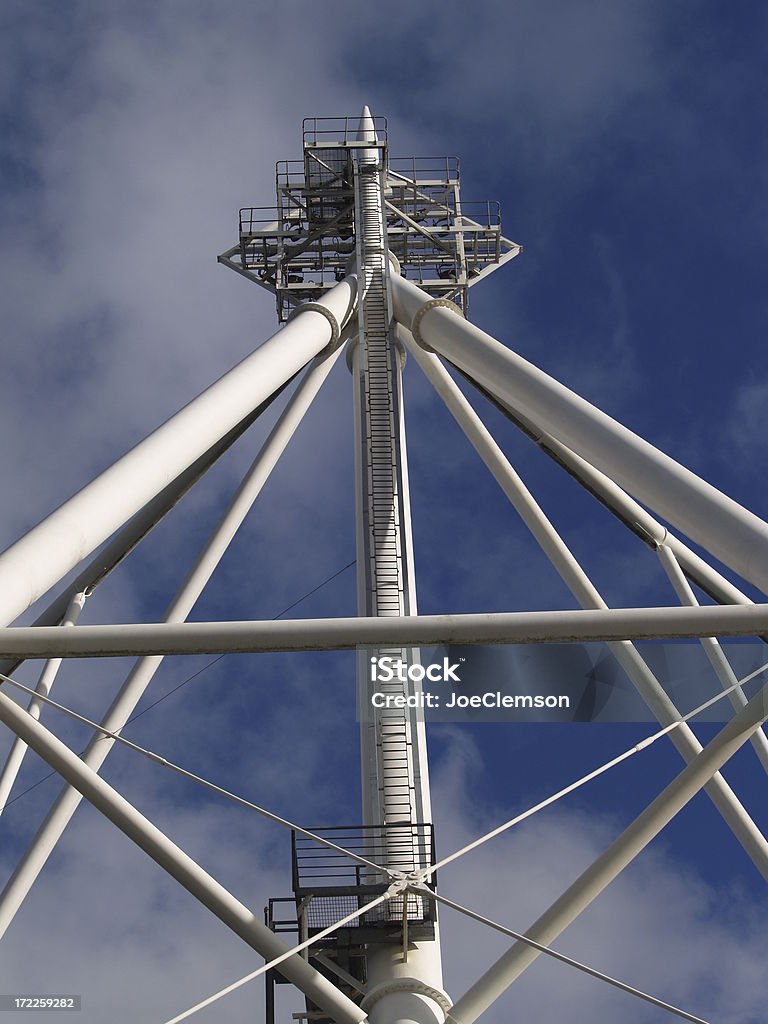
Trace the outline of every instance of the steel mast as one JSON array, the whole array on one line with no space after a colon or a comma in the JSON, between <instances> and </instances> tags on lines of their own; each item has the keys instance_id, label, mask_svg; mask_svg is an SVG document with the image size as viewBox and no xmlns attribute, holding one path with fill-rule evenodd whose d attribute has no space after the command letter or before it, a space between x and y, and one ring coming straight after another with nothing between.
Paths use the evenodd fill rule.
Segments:
<instances>
[{"instance_id":1,"label":"steel mast","mask_svg":"<svg viewBox=\"0 0 768 1024\"><path fill-rule=\"evenodd\" d=\"M468 288L521 251L501 234L498 204L462 202L456 158L391 158L385 121L364 108L360 118L311 118L304 121L302 160L277 163L277 208L240 210L240 239L218 261L274 293L283 329L0 555L0 627L5 625L112 537L29 627L0 628L1 681L33 698L27 713L0 690L0 719L17 737L0 785L6 797L28 746L67 782L0 895L0 936L11 923L83 796L267 962L164 1023L177 1024L261 975L267 980L267 1024L275 1024L275 984L290 981L306 996L306 1010L292 1018L327 1024L472 1024L542 953L694 1024L704 1019L569 957L549 945L702 789L764 877L768 879L768 842L719 770L750 739L765 768L768 684L751 696L741 688L768 670L768 662L740 680L713 636L756 635L768 643L768 603L757 604L654 517L654 512L764 591L768 585L768 524L466 320ZM436 857L431 819L423 711L420 705L420 644L606 640L662 729L446 857ZM363 824L309 827L285 818L126 739L121 734L163 656L174 653L356 649L361 738ZM354 388L358 615L353 618L256 622L184 622L345 343ZM401 341L421 368L583 610L417 616L403 406ZM437 893L436 873L668 735L688 765L523 935ZM291 831L293 896L269 901L266 924L97 774L110 749L118 743ZM657 553L683 607L610 608L440 361L441 355ZM80 605L193 484L303 369L304 375L160 624L129 623L71 628ZM516 940L452 1006L442 987L437 903ZM699 636L723 690L683 714L630 641L646 637ZM140 655L100 724L49 698L57 658ZM81 758L37 719L41 703L65 713L95 731L93 743ZM727 695L738 712L704 748L686 724ZM36 691L9 677L23 658L49 657ZM688 580L727 607L702 607ZM372 670L385 657L395 670L388 680ZM285 944L278 932L298 933L298 941ZM278 906L287 904L292 916L281 920Z\"/></svg>"},{"instance_id":2,"label":"steel mast","mask_svg":"<svg viewBox=\"0 0 768 1024\"><path fill-rule=\"evenodd\" d=\"M498 203L462 203L459 191L459 164L457 158L394 158L389 155L386 122L364 107L359 118L306 118L303 125L303 161L279 161L276 170L277 207L240 210L240 243L219 256L220 262L275 294L279 319L289 321L303 311L313 310L348 273L356 276L357 322L348 328L347 364L352 374L355 430L357 587L359 617L401 619L417 616L402 386L405 350L396 333L393 278L403 275L429 292L428 307L439 305L464 313L470 285L518 254L521 248L501 234ZM324 853L303 836L293 835L293 882L298 934L304 942L333 923L343 911L361 911L358 921L314 946L335 963L336 976L376 1024L396 1021L441 1024L451 1003L443 990L434 877L427 872L435 859L418 646L357 646L358 704L361 740L362 826L333 826L322 834L371 859L365 870ZM280 915L281 900L271 900L268 920L277 929L292 927ZM268 1024L274 1022L274 985L282 979L272 971L267 986ZM374 670L381 659L395 673L388 680ZM401 889L382 901L382 895L399 879ZM405 892L404 880L428 885ZM317 1007L308 1000L306 1013L317 1019ZM374 707L374 692L389 703Z\"/></svg>"},{"instance_id":3,"label":"steel mast","mask_svg":"<svg viewBox=\"0 0 768 1024\"><path fill-rule=\"evenodd\" d=\"M384 203L386 166L385 149L378 141L373 120L367 105L361 115L358 137L371 147L356 150L352 161L355 211L356 261L359 285L358 332L352 355L356 448L356 508L358 612L366 616L404 616L417 614L402 387L403 350L396 345L390 279L390 260ZM358 683L361 726L361 764L364 826L385 826L380 835L387 868L410 873L424 866L420 861L419 828L431 819L424 716L420 707L371 707L374 690L394 700L419 692L420 683L408 681L407 668L419 661L419 651L411 647L363 648L358 655ZM439 934L408 946L407 923L411 905L421 898L410 895L389 902L389 913L405 922L401 941L371 944L367 957L368 992L362 1008L370 1008L371 1021L442 1021L447 997L443 994ZM391 682L377 682L372 671L378 658L388 658L400 671Z\"/></svg>"}]
</instances>

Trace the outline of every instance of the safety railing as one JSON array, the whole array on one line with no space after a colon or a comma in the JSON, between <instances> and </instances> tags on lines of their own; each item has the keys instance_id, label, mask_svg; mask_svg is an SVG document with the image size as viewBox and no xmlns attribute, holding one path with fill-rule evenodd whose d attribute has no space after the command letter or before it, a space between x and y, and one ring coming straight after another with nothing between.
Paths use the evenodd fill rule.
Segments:
<instances>
[{"instance_id":1,"label":"safety railing","mask_svg":"<svg viewBox=\"0 0 768 1024\"><path fill-rule=\"evenodd\" d=\"M312 117L303 119L303 136L304 146L347 145L364 145L359 141L360 115L339 117ZM379 144L385 144L387 140L387 118L378 116L372 118L373 127Z\"/></svg>"}]
</instances>

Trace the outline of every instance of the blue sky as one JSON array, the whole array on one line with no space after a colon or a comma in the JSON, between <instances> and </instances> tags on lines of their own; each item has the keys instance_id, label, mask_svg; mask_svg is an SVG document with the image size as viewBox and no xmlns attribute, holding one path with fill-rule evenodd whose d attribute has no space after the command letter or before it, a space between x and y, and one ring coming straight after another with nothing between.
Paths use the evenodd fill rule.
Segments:
<instances>
[{"instance_id":1,"label":"blue sky","mask_svg":"<svg viewBox=\"0 0 768 1024\"><path fill-rule=\"evenodd\" d=\"M465 197L500 199L505 233L526 246L522 256L472 292L471 319L761 515L768 517L764 265L766 256L765 13L756 4L589 2L392 3L381 9L288 1L283 4L5 3L0 11L0 257L5 397L0 409L0 469L7 484L0 533L4 548L275 330L273 300L214 262L235 240L237 208L272 202L274 160L299 155L301 117L356 113L364 102L387 119L393 155L459 155ZM4 942L0 988L68 985L84 994L83 1021L161 1020L255 967L254 957L88 808L83 806ZM559 942L563 949L715 1021L750 1024L759 1020L763 886L734 839L702 796ZM226 658L135 724L132 738L297 820L325 823L358 819L352 656ZM571 599L410 361L405 384L420 609L425 612L573 607ZM194 613L196 619L271 617L353 558L351 399L347 370L339 364ZM659 744L571 801L444 875L444 893L523 929L681 767L674 749ZM430 734L439 843L444 853L627 747L648 726L442 726ZM245 901L256 906L289 890L287 837L116 750L105 775ZM672 595L656 559L493 410L477 401L485 420L610 604L672 603ZM88 604L82 621L157 620L276 416L273 409ZM553 965L539 963L487 1017L495 1023L538 1007L539 1019L655 1021L659 1015ZM131 664L120 662L67 665L57 684L58 698L90 716L100 715ZM445 916L446 988L457 998L503 943ZM1 823L0 863L7 872L57 791L49 780L9 807ZM725 773L759 823L768 829L763 776L748 748ZM350 569L295 610L307 616L354 612L354 577ZM207 661L180 658L162 666L146 699L149 704ZM253 1012L262 995L255 986L198 1019L228 1021ZM52 714L45 720L79 750L87 735ZM45 766L30 756L18 789L44 776Z\"/></svg>"}]
</instances>

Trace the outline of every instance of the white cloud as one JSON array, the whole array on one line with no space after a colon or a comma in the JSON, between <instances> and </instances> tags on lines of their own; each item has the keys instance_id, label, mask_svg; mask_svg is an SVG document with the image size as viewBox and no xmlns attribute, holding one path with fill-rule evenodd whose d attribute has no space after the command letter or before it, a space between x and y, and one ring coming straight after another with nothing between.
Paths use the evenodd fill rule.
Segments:
<instances>
[{"instance_id":1,"label":"white cloud","mask_svg":"<svg viewBox=\"0 0 768 1024\"><path fill-rule=\"evenodd\" d=\"M741 385L734 397L731 412L726 425L727 436L730 443L728 453L736 452L746 464L752 465L764 459L768 451L768 380L753 377Z\"/></svg>"}]
</instances>

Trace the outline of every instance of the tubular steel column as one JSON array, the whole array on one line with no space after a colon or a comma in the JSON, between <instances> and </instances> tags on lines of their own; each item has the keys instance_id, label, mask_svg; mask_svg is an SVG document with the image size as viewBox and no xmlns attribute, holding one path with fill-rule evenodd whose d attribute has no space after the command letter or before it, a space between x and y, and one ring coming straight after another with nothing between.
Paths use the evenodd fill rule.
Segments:
<instances>
[{"instance_id":1,"label":"tubular steel column","mask_svg":"<svg viewBox=\"0 0 768 1024\"><path fill-rule=\"evenodd\" d=\"M427 293L403 278L396 278L394 292L396 317L417 339L461 369L500 400L517 409L609 477L635 497L764 592L768 592L768 524L699 477L484 332L444 308L436 308Z\"/></svg>"},{"instance_id":2,"label":"tubular steel column","mask_svg":"<svg viewBox=\"0 0 768 1024\"><path fill-rule=\"evenodd\" d=\"M285 408L232 499L227 510L211 535L166 612L166 622L182 621L189 615L270 474L340 354L339 350L315 359ZM60 793L0 894L0 938L4 935L79 805L81 797L76 787L69 786ZM122 731L161 664L163 657L142 657L136 663L113 700L102 724L108 732ZM82 756L86 765L98 772L115 741L105 736L95 735Z\"/></svg>"},{"instance_id":3,"label":"tubular steel column","mask_svg":"<svg viewBox=\"0 0 768 1024\"><path fill-rule=\"evenodd\" d=\"M332 342L354 312L356 284L353 276L341 281L317 303L300 314L105 471L0 555L0 622L4 625L17 617L190 466L213 447Z\"/></svg>"},{"instance_id":4,"label":"tubular steel column","mask_svg":"<svg viewBox=\"0 0 768 1024\"><path fill-rule=\"evenodd\" d=\"M359 139L373 145L357 150L353 164L357 263L360 284L358 313L359 335L352 361L357 439L356 464L357 565L359 614L369 616L403 616L416 614L415 588L402 398L401 360L394 339L386 226L383 207L383 163L368 107L361 118ZM420 691L417 683L397 678L387 684L372 680L372 658L388 657L405 668L418 662L419 650L397 647L361 650L358 659L358 682L361 725L361 760L364 824L388 826L381 832L388 869L409 872L418 866L413 825L431 820L423 710L411 708L372 708L371 696L374 691L406 697ZM405 956L402 941L367 946L369 990L364 1003L374 1021L442 1021L445 1013L438 935L432 940L411 944ZM392 900L388 908L394 919L405 917L401 900Z\"/></svg>"},{"instance_id":5,"label":"tubular steel column","mask_svg":"<svg viewBox=\"0 0 768 1024\"><path fill-rule=\"evenodd\" d=\"M604 890L645 848L768 718L768 694L764 687L730 721L696 757L571 885L524 934L541 945L550 945L578 915L590 905ZM451 1021L455 1024L472 1024L527 968L539 956L539 950L516 941L457 1002L451 1010Z\"/></svg>"},{"instance_id":6,"label":"tubular steel column","mask_svg":"<svg viewBox=\"0 0 768 1024\"><path fill-rule=\"evenodd\" d=\"M402 335L415 359L446 404L459 425L535 538L552 565L583 608L606 609L607 605L591 580L560 536L437 357L420 349L408 331ZM768 880L768 844L756 825L723 778L717 773L706 787L708 794L764 878ZM662 725L668 725L682 716L635 646L627 639L608 643L609 648L649 708ZM692 729L685 723L669 735L671 740L685 761L691 761L702 749ZM734 677L723 684L725 689L737 681Z\"/></svg>"},{"instance_id":7,"label":"tubular steel column","mask_svg":"<svg viewBox=\"0 0 768 1024\"><path fill-rule=\"evenodd\" d=\"M105 781L52 733L19 707L6 694L0 693L0 720L6 725L71 785L200 902L266 960L271 960L287 952L288 948L253 912L239 901ZM359 1007L298 955L293 955L281 964L281 973L321 1007L339 1024L360 1024L365 1018Z\"/></svg>"},{"instance_id":8,"label":"tubular steel column","mask_svg":"<svg viewBox=\"0 0 768 1024\"><path fill-rule=\"evenodd\" d=\"M14 742L4 767L0 773L0 816L4 810L28 749L26 745L18 736ZM63 658L53 658L46 662L39 678L35 692L44 698L48 696L61 666ZM82 591L72 596L60 628L75 626L86 601L86 594ZM39 719L42 707L42 701L34 697L27 708L28 713L35 719Z\"/></svg>"}]
</instances>

